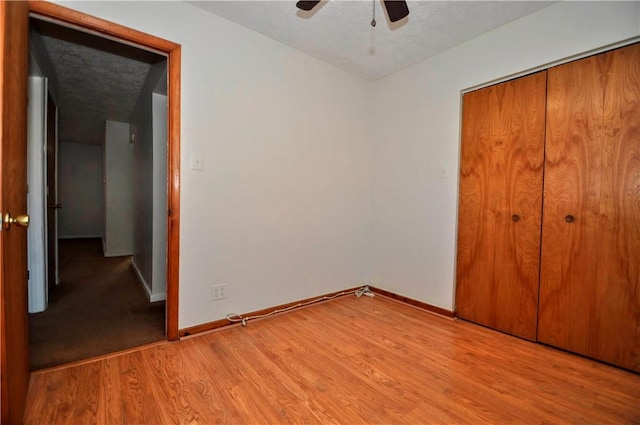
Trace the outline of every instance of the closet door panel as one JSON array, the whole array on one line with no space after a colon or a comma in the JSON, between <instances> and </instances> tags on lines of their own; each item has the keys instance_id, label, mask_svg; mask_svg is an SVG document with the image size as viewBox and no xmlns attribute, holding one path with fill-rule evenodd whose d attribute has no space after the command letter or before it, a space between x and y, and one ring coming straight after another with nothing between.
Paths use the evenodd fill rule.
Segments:
<instances>
[{"instance_id":1,"label":"closet door panel","mask_svg":"<svg viewBox=\"0 0 640 425\"><path fill-rule=\"evenodd\" d=\"M596 313L593 302L595 295L589 282L594 282L597 268L597 237L598 203L600 188L600 150L603 128L602 124L604 87L600 77L603 58L595 56L590 58L553 68L548 71L547 124L541 267L538 340L559 347L582 353L588 352L589 340L585 336L593 321Z\"/></svg>"},{"instance_id":2,"label":"closet door panel","mask_svg":"<svg viewBox=\"0 0 640 425\"><path fill-rule=\"evenodd\" d=\"M538 340L543 342L640 372L640 45L634 45L551 69L549 75L543 229Z\"/></svg>"},{"instance_id":3,"label":"closet door panel","mask_svg":"<svg viewBox=\"0 0 640 425\"><path fill-rule=\"evenodd\" d=\"M542 182L544 142L546 73L542 72L466 94L463 99L463 119L458 232L456 309L459 317L524 338L535 340L537 319Z\"/></svg>"},{"instance_id":4,"label":"closet door panel","mask_svg":"<svg viewBox=\"0 0 640 425\"><path fill-rule=\"evenodd\" d=\"M606 53L611 58L605 94L603 144L603 173L601 185L600 222L602 238L600 253L601 264L596 277L596 308L600 313L595 324L594 357L640 372L640 44Z\"/></svg>"}]
</instances>

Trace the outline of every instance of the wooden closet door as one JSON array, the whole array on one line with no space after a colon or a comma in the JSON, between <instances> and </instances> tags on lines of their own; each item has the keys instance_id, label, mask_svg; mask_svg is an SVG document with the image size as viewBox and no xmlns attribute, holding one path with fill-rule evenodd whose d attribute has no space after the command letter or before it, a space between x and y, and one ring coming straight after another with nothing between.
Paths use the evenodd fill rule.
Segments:
<instances>
[{"instance_id":1,"label":"wooden closet door","mask_svg":"<svg viewBox=\"0 0 640 425\"><path fill-rule=\"evenodd\" d=\"M538 339L543 342L640 372L640 45L634 45L553 68L548 71L548 104L543 226Z\"/></svg>"},{"instance_id":2,"label":"wooden closet door","mask_svg":"<svg viewBox=\"0 0 640 425\"><path fill-rule=\"evenodd\" d=\"M463 100L462 144L458 225L456 309L459 317L514 335L531 340L536 339L539 275L540 231L541 221L545 118L546 71L465 94Z\"/></svg>"}]
</instances>

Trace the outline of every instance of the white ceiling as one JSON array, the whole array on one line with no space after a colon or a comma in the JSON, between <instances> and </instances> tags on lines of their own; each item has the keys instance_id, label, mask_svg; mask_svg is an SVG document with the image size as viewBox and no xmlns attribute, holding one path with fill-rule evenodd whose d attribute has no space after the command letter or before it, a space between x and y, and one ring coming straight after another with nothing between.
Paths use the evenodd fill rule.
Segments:
<instances>
[{"instance_id":1,"label":"white ceiling","mask_svg":"<svg viewBox=\"0 0 640 425\"><path fill-rule=\"evenodd\" d=\"M370 80L378 79L457 45L461 43L554 3L550 1L408 1L410 16L393 24L389 23L380 0L338 0L323 1L310 12L304 12L297 9L294 0L278 1L228 1L189 1L189 3L306 53L346 71ZM375 4L377 24L375 28L371 26L373 4Z\"/></svg>"}]
</instances>

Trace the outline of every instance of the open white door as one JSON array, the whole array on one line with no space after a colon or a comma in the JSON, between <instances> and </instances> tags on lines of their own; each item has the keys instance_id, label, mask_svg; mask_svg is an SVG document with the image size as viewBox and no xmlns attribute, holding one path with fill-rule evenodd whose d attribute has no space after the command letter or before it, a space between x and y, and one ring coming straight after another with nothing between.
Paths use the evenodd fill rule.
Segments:
<instances>
[{"instance_id":1,"label":"open white door","mask_svg":"<svg viewBox=\"0 0 640 425\"><path fill-rule=\"evenodd\" d=\"M30 218L30 225L28 229L29 305L29 313L43 312L47 306L47 257L45 232L46 226L46 170L45 151L46 135L45 131L47 90L47 81L45 77L35 76L30 76L28 80L28 95L29 99L28 110L27 146L28 198L28 210Z\"/></svg>"}]
</instances>

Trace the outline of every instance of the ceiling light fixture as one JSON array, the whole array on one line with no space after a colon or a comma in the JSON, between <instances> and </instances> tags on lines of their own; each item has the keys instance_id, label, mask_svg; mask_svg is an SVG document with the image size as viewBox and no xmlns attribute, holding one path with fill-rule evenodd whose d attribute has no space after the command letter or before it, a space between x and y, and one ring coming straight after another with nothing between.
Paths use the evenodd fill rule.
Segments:
<instances>
[{"instance_id":1,"label":"ceiling light fixture","mask_svg":"<svg viewBox=\"0 0 640 425\"><path fill-rule=\"evenodd\" d=\"M375 0L372 0L372 10L373 18L372 16L371 26L374 27L376 26L375 13Z\"/></svg>"},{"instance_id":2,"label":"ceiling light fixture","mask_svg":"<svg viewBox=\"0 0 640 425\"><path fill-rule=\"evenodd\" d=\"M409 10L406 1L402 0L383 0L383 3L387 12L390 22L394 23L408 16L409 14ZM296 3L296 7L305 11L310 11L320 3L320 0L301 0ZM375 15L375 0L373 0L373 18L370 24L374 27L376 26Z\"/></svg>"}]
</instances>

